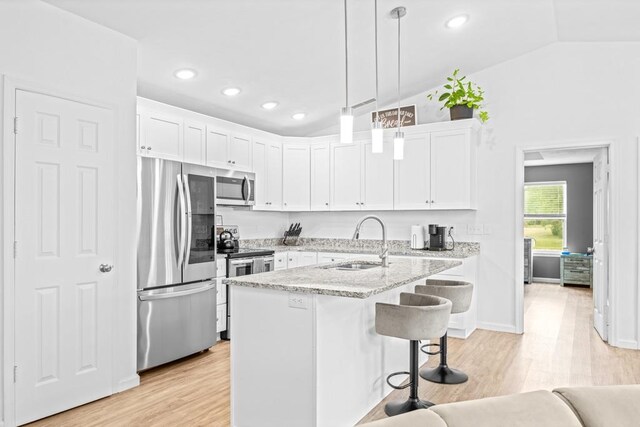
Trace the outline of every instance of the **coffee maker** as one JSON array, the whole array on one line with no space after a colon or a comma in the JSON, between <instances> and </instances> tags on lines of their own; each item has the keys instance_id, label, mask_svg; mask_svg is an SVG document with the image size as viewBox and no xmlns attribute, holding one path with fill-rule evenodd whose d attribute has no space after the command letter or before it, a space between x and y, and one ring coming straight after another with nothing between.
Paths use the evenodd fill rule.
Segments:
<instances>
[{"instance_id":1,"label":"coffee maker","mask_svg":"<svg viewBox=\"0 0 640 427\"><path fill-rule=\"evenodd\" d=\"M442 251L446 250L446 236L447 226L439 226L436 224L430 224L428 227L430 237L429 242L429 250L434 251Z\"/></svg>"}]
</instances>

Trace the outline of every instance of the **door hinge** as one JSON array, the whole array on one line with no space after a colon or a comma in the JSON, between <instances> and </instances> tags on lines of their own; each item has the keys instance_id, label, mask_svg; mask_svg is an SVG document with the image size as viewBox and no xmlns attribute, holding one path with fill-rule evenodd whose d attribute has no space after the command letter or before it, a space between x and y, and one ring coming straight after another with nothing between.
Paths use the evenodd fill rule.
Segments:
<instances>
[{"instance_id":1,"label":"door hinge","mask_svg":"<svg viewBox=\"0 0 640 427\"><path fill-rule=\"evenodd\" d=\"M18 242L16 241L14 241L13 246L13 257L16 258L17 258L18 244Z\"/></svg>"},{"instance_id":2,"label":"door hinge","mask_svg":"<svg viewBox=\"0 0 640 427\"><path fill-rule=\"evenodd\" d=\"M17 374L18 366L16 365L14 365L13 374L13 382L16 383L17 383Z\"/></svg>"},{"instance_id":3,"label":"door hinge","mask_svg":"<svg viewBox=\"0 0 640 427\"><path fill-rule=\"evenodd\" d=\"M15 117L14 118L14 134L18 134L18 122L19 120L17 116Z\"/></svg>"}]
</instances>

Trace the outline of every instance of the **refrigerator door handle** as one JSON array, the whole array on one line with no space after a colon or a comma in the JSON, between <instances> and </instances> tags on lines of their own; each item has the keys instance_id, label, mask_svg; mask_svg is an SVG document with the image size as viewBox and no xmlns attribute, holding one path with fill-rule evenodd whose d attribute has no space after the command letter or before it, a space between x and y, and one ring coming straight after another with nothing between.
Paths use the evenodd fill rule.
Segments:
<instances>
[{"instance_id":1,"label":"refrigerator door handle","mask_svg":"<svg viewBox=\"0 0 640 427\"><path fill-rule=\"evenodd\" d=\"M160 294L149 294L139 293L138 297L140 301L151 301L155 300L175 298L193 294L200 293L207 291L216 287L216 283L213 283L208 285L201 287L184 291L162 293Z\"/></svg>"},{"instance_id":2,"label":"refrigerator door handle","mask_svg":"<svg viewBox=\"0 0 640 427\"><path fill-rule=\"evenodd\" d=\"M179 196L180 214L179 224L180 228L180 243L178 254L179 254L178 261L178 266L181 267L183 263L184 259L185 247L186 242L185 227L185 218L186 214L185 197L181 174L177 174L177 183Z\"/></svg>"},{"instance_id":3,"label":"refrigerator door handle","mask_svg":"<svg viewBox=\"0 0 640 427\"><path fill-rule=\"evenodd\" d=\"M185 173L183 176L184 181L185 193L186 197L187 219L187 233L186 231L187 238L186 247L185 264L188 264L190 259L192 238L192 206L191 195L188 181L188 177Z\"/></svg>"}]
</instances>

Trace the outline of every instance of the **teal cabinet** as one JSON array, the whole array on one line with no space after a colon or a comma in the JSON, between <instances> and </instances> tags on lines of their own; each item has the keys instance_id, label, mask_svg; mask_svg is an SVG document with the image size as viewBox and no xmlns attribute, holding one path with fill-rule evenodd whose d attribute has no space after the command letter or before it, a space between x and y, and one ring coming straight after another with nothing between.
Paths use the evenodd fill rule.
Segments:
<instances>
[{"instance_id":1,"label":"teal cabinet","mask_svg":"<svg viewBox=\"0 0 640 427\"><path fill-rule=\"evenodd\" d=\"M577 254L573 253L566 255L561 255L561 286L568 284L592 286L592 278L593 274L592 263L592 256L583 254Z\"/></svg>"}]
</instances>

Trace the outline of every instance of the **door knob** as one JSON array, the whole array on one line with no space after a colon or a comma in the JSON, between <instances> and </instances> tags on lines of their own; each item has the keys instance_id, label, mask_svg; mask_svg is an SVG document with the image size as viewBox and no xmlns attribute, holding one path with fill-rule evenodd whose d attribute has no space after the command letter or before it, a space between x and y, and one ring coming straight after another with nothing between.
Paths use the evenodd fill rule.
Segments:
<instances>
[{"instance_id":1,"label":"door knob","mask_svg":"<svg viewBox=\"0 0 640 427\"><path fill-rule=\"evenodd\" d=\"M100 264L99 269L101 272L106 273L111 271L113 267L112 265L104 264Z\"/></svg>"}]
</instances>

